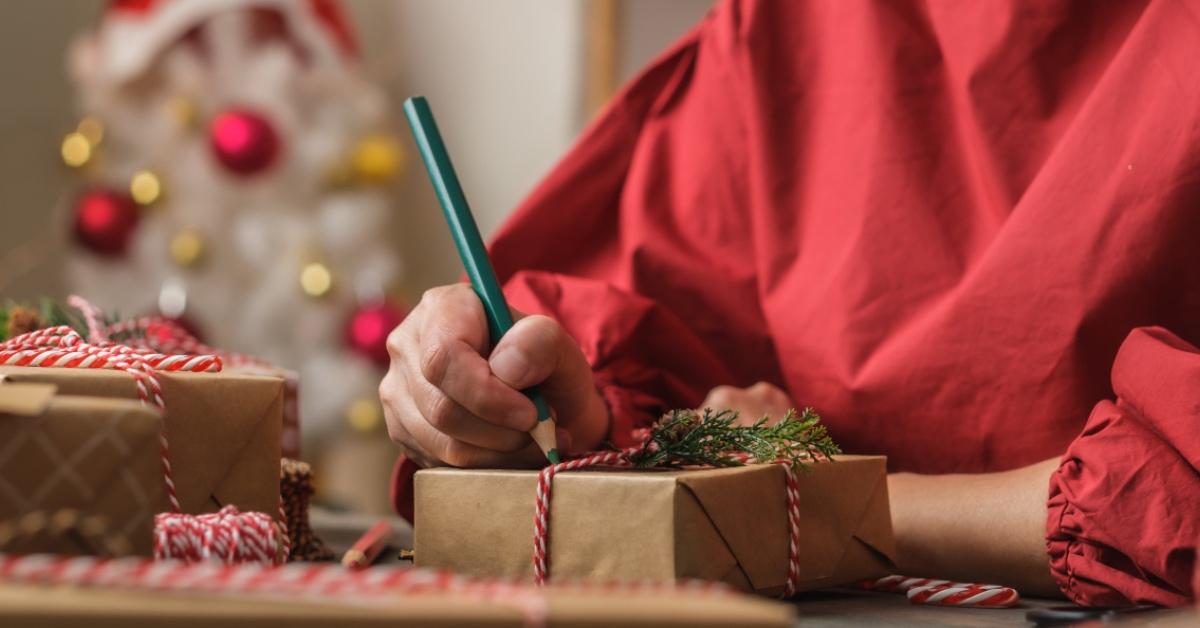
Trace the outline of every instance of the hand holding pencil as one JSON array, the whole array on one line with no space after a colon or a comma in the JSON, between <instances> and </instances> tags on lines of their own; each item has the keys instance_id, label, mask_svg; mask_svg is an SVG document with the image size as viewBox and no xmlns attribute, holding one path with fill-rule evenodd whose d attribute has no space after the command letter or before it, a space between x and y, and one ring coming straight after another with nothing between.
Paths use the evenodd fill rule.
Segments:
<instances>
[{"instance_id":1,"label":"hand holding pencil","mask_svg":"<svg viewBox=\"0 0 1200 628\"><path fill-rule=\"evenodd\" d=\"M431 174L452 231L445 244L457 246L473 285L458 284L430 289L398 329L389 338L392 365L380 388L390 434L416 462L425 466L448 464L455 466L535 466L546 463L551 449L586 450L596 447L608 432L608 413L594 386L590 367L577 344L553 319L543 316L525 316L507 306L456 178L448 182L453 172L447 155L440 159L431 155L428 129L436 130L430 114L426 123L416 116L415 133L424 127L425 139L417 137ZM550 409L560 425L555 432ZM465 211L457 213L447 199ZM412 104L405 107L413 121Z\"/></svg>"}]
</instances>

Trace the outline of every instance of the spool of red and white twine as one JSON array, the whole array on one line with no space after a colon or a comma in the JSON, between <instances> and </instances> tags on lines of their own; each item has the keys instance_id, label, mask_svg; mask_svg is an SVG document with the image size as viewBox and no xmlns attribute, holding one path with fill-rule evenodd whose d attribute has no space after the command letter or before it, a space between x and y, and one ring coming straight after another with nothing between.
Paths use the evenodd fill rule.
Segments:
<instances>
[{"instance_id":1,"label":"spool of red and white twine","mask_svg":"<svg viewBox=\"0 0 1200 628\"><path fill-rule=\"evenodd\" d=\"M549 518L551 491L554 477L557 473L598 466L632 467L629 456L638 451L640 446L620 451L598 452L545 467L539 472L535 505L533 549L532 559L535 585L541 586L546 584L549 576L548 540L550 531ZM799 530L800 514L799 493L794 470L789 461L780 460L776 462L785 468L785 489L789 539L788 560L788 570L782 597L787 598L795 594L799 583ZM735 454L744 462L749 462L749 456L745 454Z\"/></svg>"},{"instance_id":2,"label":"spool of red and white twine","mask_svg":"<svg viewBox=\"0 0 1200 628\"><path fill-rule=\"evenodd\" d=\"M113 369L126 372L134 379L139 400L161 412L165 411L161 384L155 372L220 372L223 359L214 353L198 354L159 350L148 337L133 345L108 341L110 333L146 330L148 325L159 324L166 332L165 337L175 342L175 347L207 348L166 319L151 318L105 326L99 309L80 297L72 296L68 302L83 313L89 331L90 343L68 326L51 327L19 335L0 344L0 365L36 367ZM196 516L183 514L173 478L165 423L160 435L160 451L165 489L171 512L158 515L155 522L155 556L160 559L173 558L187 561L216 560L223 562L261 561L280 563L286 560L290 547L281 499L278 523L262 513L242 513L227 507L217 514Z\"/></svg>"},{"instance_id":3,"label":"spool of red and white twine","mask_svg":"<svg viewBox=\"0 0 1200 628\"><path fill-rule=\"evenodd\" d=\"M939 579L915 578L898 575L890 575L874 580L865 581L860 584L864 589L887 592L905 593L911 603L918 604L983 608L1009 608L1017 605L1021 598L1015 589L999 585L957 582Z\"/></svg>"}]
</instances>

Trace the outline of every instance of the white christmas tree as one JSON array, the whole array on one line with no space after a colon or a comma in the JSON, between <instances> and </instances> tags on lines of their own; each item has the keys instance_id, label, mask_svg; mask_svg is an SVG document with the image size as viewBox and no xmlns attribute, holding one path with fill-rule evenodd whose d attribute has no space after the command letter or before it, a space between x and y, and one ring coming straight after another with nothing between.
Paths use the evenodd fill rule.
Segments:
<instances>
[{"instance_id":1,"label":"white christmas tree","mask_svg":"<svg viewBox=\"0 0 1200 628\"><path fill-rule=\"evenodd\" d=\"M383 93L362 76L351 36L335 5L327 1L253 0L142 0L113 3L94 29L74 43L69 68L79 91L82 123L63 143L63 159L80 173L80 190L72 205L76 243L67 267L70 290L124 316L157 313L194 324L207 344L254 355L299 373L306 436L319 438L355 407L360 418L374 407L386 334L403 313L386 295L399 278L400 266L388 241L391 182L402 164Z\"/></svg>"}]
</instances>

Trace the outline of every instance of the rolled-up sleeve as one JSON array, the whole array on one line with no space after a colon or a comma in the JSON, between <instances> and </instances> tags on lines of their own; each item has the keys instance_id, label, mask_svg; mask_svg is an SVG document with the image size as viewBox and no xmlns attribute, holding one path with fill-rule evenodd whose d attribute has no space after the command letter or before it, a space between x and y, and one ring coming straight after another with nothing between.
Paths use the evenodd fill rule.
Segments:
<instances>
[{"instance_id":1,"label":"rolled-up sleeve","mask_svg":"<svg viewBox=\"0 0 1200 628\"><path fill-rule=\"evenodd\" d=\"M1047 545L1053 573L1064 593L1075 603L1090 605L1152 604L1177 607L1195 601L1196 556L1200 535L1200 351L1163 328L1149 327L1134 330L1125 340L1113 365L1112 380L1116 401L1104 401L1095 406L1081 435L1071 444L1051 480L1048 504Z\"/></svg>"}]
</instances>

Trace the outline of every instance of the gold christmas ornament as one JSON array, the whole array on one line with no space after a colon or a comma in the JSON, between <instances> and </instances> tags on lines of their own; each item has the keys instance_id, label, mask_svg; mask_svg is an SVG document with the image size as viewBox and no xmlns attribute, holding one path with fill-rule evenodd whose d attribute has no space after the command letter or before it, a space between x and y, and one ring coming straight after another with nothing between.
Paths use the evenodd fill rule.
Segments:
<instances>
[{"instance_id":1,"label":"gold christmas ornament","mask_svg":"<svg viewBox=\"0 0 1200 628\"><path fill-rule=\"evenodd\" d=\"M308 297L318 298L326 296L332 289L333 283L332 274L327 266L319 262L313 262L304 266L300 274L299 281L303 291Z\"/></svg>"},{"instance_id":2,"label":"gold christmas ornament","mask_svg":"<svg viewBox=\"0 0 1200 628\"><path fill-rule=\"evenodd\" d=\"M363 398L354 401L348 406L345 417L347 423L354 431L366 433L376 431L382 426L383 420L382 410L377 399Z\"/></svg>"},{"instance_id":3,"label":"gold christmas ornament","mask_svg":"<svg viewBox=\"0 0 1200 628\"><path fill-rule=\"evenodd\" d=\"M396 177L403 165L404 155L397 141L390 136L377 134L365 137L355 146L351 159L351 167L356 178L364 182L377 184L389 182Z\"/></svg>"},{"instance_id":4,"label":"gold christmas ornament","mask_svg":"<svg viewBox=\"0 0 1200 628\"><path fill-rule=\"evenodd\" d=\"M191 99L183 96L178 96L171 99L168 104L171 117L180 128L189 129L196 127L196 123L198 119L198 114L197 107Z\"/></svg>"},{"instance_id":5,"label":"gold christmas ornament","mask_svg":"<svg viewBox=\"0 0 1200 628\"><path fill-rule=\"evenodd\" d=\"M64 163L68 166L74 168L82 167L90 161L93 152L92 148L92 144L83 133L77 131L67 134L64 138L61 145L61 156Z\"/></svg>"},{"instance_id":6,"label":"gold christmas ornament","mask_svg":"<svg viewBox=\"0 0 1200 628\"><path fill-rule=\"evenodd\" d=\"M173 262L181 267L187 268L192 267L199 263L203 258L205 249L204 241L200 234L193 229L184 229L173 236L170 243L170 255Z\"/></svg>"},{"instance_id":7,"label":"gold christmas ornament","mask_svg":"<svg viewBox=\"0 0 1200 628\"><path fill-rule=\"evenodd\" d=\"M131 179L130 188L131 195L135 202L143 206L152 204L160 198L162 193L162 186L160 180L153 172L146 170L142 170L135 173Z\"/></svg>"},{"instance_id":8,"label":"gold christmas ornament","mask_svg":"<svg viewBox=\"0 0 1200 628\"><path fill-rule=\"evenodd\" d=\"M77 132L84 136L93 147L100 144L104 135L104 125L96 118L88 116L81 119L77 127Z\"/></svg>"}]
</instances>

